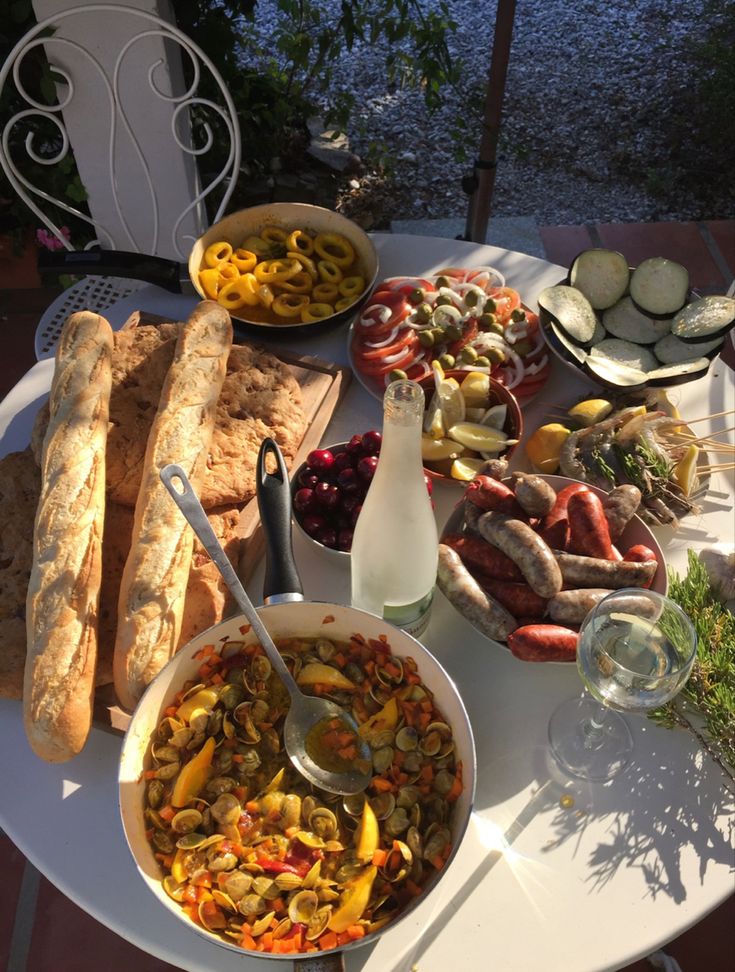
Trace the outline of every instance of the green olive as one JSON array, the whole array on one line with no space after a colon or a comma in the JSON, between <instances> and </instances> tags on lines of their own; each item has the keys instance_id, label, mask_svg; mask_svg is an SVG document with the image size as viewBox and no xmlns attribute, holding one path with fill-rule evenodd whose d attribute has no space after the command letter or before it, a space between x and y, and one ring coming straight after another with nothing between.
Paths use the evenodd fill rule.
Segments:
<instances>
[{"instance_id":1,"label":"green olive","mask_svg":"<svg viewBox=\"0 0 735 972\"><path fill-rule=\"evenodd\" d=\"M494 313L497 309L497 304L493 298L488 298L485 302L484 311L490 313Z\"/></svg>"},{"instance_id":2,"label":"green olive","mask_svg":"<svg viewBox=\"0 0 735 972\"><path fill-rule=\"evenodd\" d=\"M447 340L454 341L461 339L463 333L462 328L460 325L452 323L446 327L444 333Z\"/></svg>"},{"instance_id":3,"label":"green olive","mask_svg":"<svg viewBox=\"0 0 735 972\"><path fill-rule=\"evenodd\" d=\"M422 303L414 310L414 318L420 323L426 323L431 319L432 309L428 303Z\"/></svg>"},{"instance_id":4,"label":"green olive","mask_svg":"<svg viewBox=\"0 0 735 972\"><path fill-rule=\"evenodd\" d=\"M435 338L432 330L424 330L419 332L418 333L418 340L422 347L427 348L433 347L435 343Z\"/></svg>"},{"instance_id":5,"label":"green olive","mask_svg":"<svg viewBox=\"0 0 735 972\"><path fill-rule=\"evenodd\" d=\"M521 308L517 308L512 311L511 316L512 321L517 323L526 319L526 312Z\"/></svg>"},{"instance_id":6,"label":"green olive","mask_svg":"<svg viewBox=\"0 0 735 972\"><path fill-rule=\"evenodd\" d=\"M435 306L454 306L454 302L452 298L448 295L444 294L438 296L435 302Z\"/></svg>"},{"instance_id":7,"label":"green olive","mask_svg":"<svg viewBox=\"0 0 735 972\"><path fill-rule=\"evenodd\" d=\"M505 355L502 349L497 347L492 347L487 350L486 354L492 364L499 364L505 361Z\"/></svg>"},{"instance_id":8,"label":"green olive","mask_svg":"<svg viewBox=\"0 0 735 972\"><path fill-rule=\"evenodd\" d=\"M485 355L481 355L476 358L474 363L476 367L480 367L487 368L491 367L491 362L489 358Z\"/></svg>"},{"instance_id":9,"label":"green olive","mask_svg":"<svg viewBox=\"0 0 735 972\"><path fill-rule=\"evenodd\" d=\"M450 281L448 277L442 275L437 278L436 283L437 288L446 287L450 287Z\"/></svg>"},{"instance_id":10,"label":"green olive","mask_svg":"<svg viewBox=\"0 0 735 972\"><path fill-rule=\"evenodd\" d=\"M478 319L478 324L481 330L489 330L492 325L496 323L497 319L495 313L483 313Z\"/></svg>"},{"instance_id":11,"label":"green olive","mask_svg":"<svg viewBox=\"0 0 735 972\"><path fill-rule=\"evenodd\" d=\"M475 307L478 303L480 298L476 291L468 290L464 296L464 302L467 307Z\"/></svg>"},{"instance_id":12,"label":"green olive","mask_svg":"<svg viewBox=\"0 0 735 972\"><path fill-rule=\"evenodd\" d=\"M421 288L416 288L408 295L408 301L413 304L417 305L421 304L424 300L425 296L425 291Z\"/></svg>"},{"instance_id":13,"label":"green olive","mask_svg":"<svg viewBox=\"0 0 735 972\"><path fill-rule=\"evenodd\" d=\"M454 356L448 353L444 353L438 359L441 366L445 369L451 369L456 365L456 360Z\"/></svg>"},{"instance_id":14,"label":"green olive","mask_svg":"<svg viewBox=\"0 0 735 972\"><path fill-rule=\"evenodd\" d=\"M532 349L532 343L527 340L522 340L513 345L513 350L520 356L524 356L530 353Z\"/></svg>"},{"instance_id":15,"label":"green olive","mask_svg":"<svg viewBox=\"0 0 735 972\"><path fill-rule=\"evenodd\" d=\"M392 369L389 374L389 380L394 381L403 379L407 379L407 375L405 371L401 369Z\"/></svg>"},{"instance_id":16,"label":"green olive","mask_svg":"<svg viewBox=\"0 0 735 972\"><path fill-rule=\"evenodd\" d=\"M463 363L474 363L478 357L477 351L472 347L468 345L461 349L458 356Z\"/></svg>"}]
</instances>

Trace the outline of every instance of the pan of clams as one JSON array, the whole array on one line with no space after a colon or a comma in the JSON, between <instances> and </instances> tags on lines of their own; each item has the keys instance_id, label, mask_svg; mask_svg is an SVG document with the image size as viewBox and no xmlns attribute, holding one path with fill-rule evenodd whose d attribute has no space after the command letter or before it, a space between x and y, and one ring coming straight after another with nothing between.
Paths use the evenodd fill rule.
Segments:
<instances>
[{"instance_id":1,"label":"pan of clams","mask_svg":"<svg viewBox=\"0 0 735 972\"><path fill-rule=\"evenodd\" d=\"M312 757L334 772L346 771L367 742L372 765L366 790L346 795L319 789L302 776L288 758L282 730L290 698L244 615L234 616L200 634L175 656L149 686L134 713L123 746L119 778L121 814L126 837L141 878L162 906L214 945L248 956L292 960L301 972L342 969L345 952L388 934L435 890L456 853L468 824L474 796L476 763L472 731L459 692L439 662L412 636L369 613L341 604L304 601L291 550L289 480L259 463L258 493L266 543L265 603L257 612L302 692L335 701L350 718L324 727L305 745Z\"/></svg>"}]
</instances>

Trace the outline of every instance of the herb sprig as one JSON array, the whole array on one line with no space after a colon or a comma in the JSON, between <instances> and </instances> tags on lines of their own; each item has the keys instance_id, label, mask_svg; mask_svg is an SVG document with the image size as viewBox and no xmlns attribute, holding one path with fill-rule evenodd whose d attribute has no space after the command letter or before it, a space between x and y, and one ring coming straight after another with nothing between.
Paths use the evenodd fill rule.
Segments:
<instances>
[{"instance_id":1,"label":"herb sprig","mask_svg":"<svg viewBox=\"0 0 735 972\"><path fill-rule=\"evenodd\" d=\"M666 705L651 712L651 718L659 724L668 727L681 726L692 732L734 785L735 783L735 617L715 596L706 569L696 554L691 549L688 553L688 570L683 578L670 569L668 596L677 603L692 620L698 636L698 652L690 678L678 696Z\"/></svg>"}]
</instances>

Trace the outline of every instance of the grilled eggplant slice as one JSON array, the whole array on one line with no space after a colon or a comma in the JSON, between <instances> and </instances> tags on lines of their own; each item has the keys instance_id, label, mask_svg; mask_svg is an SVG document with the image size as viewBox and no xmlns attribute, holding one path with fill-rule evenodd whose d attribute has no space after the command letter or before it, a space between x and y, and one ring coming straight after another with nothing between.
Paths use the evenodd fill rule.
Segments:
<instances>
[{"instance_id":1,"label":"grilled eggplant slice","mask_svg":"<svg viewBox=\"0 0 735 972\"><path fill-rule=\"evenodd\" d=\"M566 334L574 342L582 347L589 346L594 336L598 323L596 315L590 303L582 292L571 286L560 284L543 289L537 298L541 312L547 314Z\"/></svg>"},{"instance_id":2,"label":"grilled eggplant slice","mask_svg":"<svg viewBox=\"0 0 735 972\"><path fill-rule=\"evenodd\" d=\"M685 267L675 262L662 257L654 257L642 261L633 272L630 279L630 296L641 311L651 317L665 317L673 315L684 306L689 292L689 274Z\"/></svg>"},{"instance_id":3,"label":"grilled eggplant slice","mask_svg":"<svg viewBox=\"0 0 735 972\"><path fill-rule=\"evenodd\" d=\"M659 361L651 351L640 345L627 341L615 338L608 338L593 347L590 353L590 357L602 357L641 372L647 372L659 367Z\"/></svg>"},{"instance_id":4,"label":"grilled eggplant slice","mask_svg":"<svg viewBox=\"0 0 735 972\"><path fill-rule=\"evenodd\" d=\"M613 359L599 355L588 354L585 363L585 368L593 379L609 387L617 389L625 388L629 390L645 386L648 377L647 373Z\"/></svg>"},{"instance_id":5,"label":"grilled eggplant slice","mask_svg":"<svg viewBox=\"0 0 735 972\"><path fill-rule=\"evenodd\" d=\"M687 363L704 356L712 357L722 345L725 337L719 337L709 342L690 343L684 341L672 334L668 334L662 338L654 345L653 350L656 356L663 365L673 365Z\"/></svg>"},{"instance_id":6,"label":"grilled eggplant slice","mask_svg":"<svg viewBox=\"0 0 735 972\"><path fill-rule=\"evenodd\" d=\"M630 296L623 298L603 313L603 324L607 331L614 337L638 344L645 345L653 344L665 335L670 332L671 322L670 318L660 319L652 318L642 313L636 306Z\"/></svg>"},{"instance_id":7,"label":"grilled eggplant slice","mask_svg":"<svg viewBox=\"0 0 735 972\"><path fill-rule=\"evenodd\" d=\"M726 333L735 322L735 298L723 296L705 296L689 303L677 313L672 324L672 334L684 341L697 345L709 342L719 337L724 338Z\"/></svg>"},{"instance_id":8,"label":"grilled eggplant slice","mask_svg":"<svg viewBox=\"0 0 735 972\"><path fill-rule=\"evenodd\" d=\"M646 377L647 382L652 385L674 385L690 381L703 376L707 371L711 363L709 358L701 357L689 361L677 364L665 365L647 372Z\"/></svg>"},{"instance_id":9,"label":"grilled eggplant slice","mask_svg":"<svg viewBox=\"0 0 735 972\"><path fill-rule=\"evenodd\" d=\"M629 286L630 272L626 258L619 252L601 248L593 248L582 251L572 263L569 274L569 284L582 292L595 310L604 310L611 307L625 295Z\"/></svg>"}]
</instances>

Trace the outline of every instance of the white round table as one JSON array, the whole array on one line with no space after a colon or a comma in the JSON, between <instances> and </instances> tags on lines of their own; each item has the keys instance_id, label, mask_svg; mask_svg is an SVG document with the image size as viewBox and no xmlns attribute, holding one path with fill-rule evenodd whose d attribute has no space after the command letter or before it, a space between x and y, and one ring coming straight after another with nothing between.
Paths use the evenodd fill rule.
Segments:
<instances>
[{"instance_id":1,"label":"white round table","mask_svg":"<svg viewBox=\"0 0 735 972\"><path fill-rule=\"evenodd\" d=\"M564 779L548 760L546 731L549 715L558 703L582 690L575 666L524 664L482 638L439 594L424 641L453 676L469 712L476 739L478 762L477 798L468 833L437 889L406 919L376 942L347 954L346 969L373 972L472 970L592 972L617 969L655 950L704 917L734 891L733 798L721 773L687 733L660 729L643 718L630 718L636 750L628 772L605 786ZM35 757L25 739L19 702L0 701L0 826L42 873L82 908L143 950L191 972L257 972L274 968L272 961L236 955L208 943L168 914L145 889L125 844L118 813L116 775L121 737L95 727L81 756L62 766L47 765ZM449 264L497 266L531 305L541 288L560 279L560 268L521 254L459 241L377 234L382 275L427 273ZM656 531L671 566L684 570L687 550L733 538L733 475L713 476L701 516L688 517L674 536L664 528ZM26 446L34 414L49 386L52 362L40 361L0 405L0 454ZM671 391L684 417L695 418L735 407L735 374L718 359L707 377ZM307 598L349 602L349 573L294 535L294 548ZM323 441L338 441L381 423L381 405L354 380ZM540 396L524 409L527 430L542 424L552 404L569 403L590 387L558 362ZM120 326L132 309L184 317L195 301L147 287L107 312L114 326ZM290 349L346 365L346 333L340 331L288 343ZM438 485L435 489L437 522L442 525L460 494L458 486ZM262 567L248 585L254 601L262 600ZM710 423L701 422L696 429L704 435Z\"/></svg>"}]
</instances>

